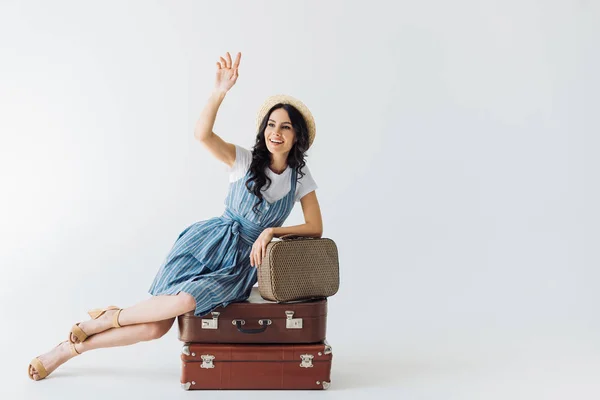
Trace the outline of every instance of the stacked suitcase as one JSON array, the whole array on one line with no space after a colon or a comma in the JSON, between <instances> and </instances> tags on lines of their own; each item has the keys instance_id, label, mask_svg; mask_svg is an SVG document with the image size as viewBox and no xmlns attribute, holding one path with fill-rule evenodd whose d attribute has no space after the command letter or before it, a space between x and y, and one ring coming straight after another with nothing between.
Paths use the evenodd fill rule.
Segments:
<instances>
[{"instance_id":1,"label":"stacked suitcase","mask_svg":"<svg viewBox=\"0 0 600 400\"><path fill-rule=\"evenodd\" d=\"M213 310L210 314L198 318L191 312L178 316L179 340L184 342L181 357L182 362L181 385L186 390L215 389L328 389L330 382L332 351L326 340L327 298L287 303L279 303L266 300L261 297L258 288L254 286L249 300Z\"/></svg>"}]
</instances>

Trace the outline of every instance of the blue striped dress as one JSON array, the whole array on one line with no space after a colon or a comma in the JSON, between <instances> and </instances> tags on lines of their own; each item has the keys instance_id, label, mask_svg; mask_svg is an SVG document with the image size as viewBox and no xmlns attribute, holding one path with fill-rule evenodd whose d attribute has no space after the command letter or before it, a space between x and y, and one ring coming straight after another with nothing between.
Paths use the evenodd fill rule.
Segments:
<instances>
[{"instance_id":1,"label":"blue striped dress","mask_svg":"<svg viewBox=\"0 0 600 400\"><path fill-rule=\"evenodd\" d=\"M297 172L293 168L291 176L291 189L286 196L272 203L263 200L260 206L261 214L256 214L252 209L258 198L244 187L250 173L249 169L243 178L231 183L225 202L226 207L223 215L194 223L186 228L178 237L154 279L149 290L150 295L175 295L181 292L191 294L196 300L195 316L202 316L219 306L224 307L233 302L244 301L249 297L252 288L257 281L256 268L250 265L250 254L252 246L263 230L269 227L280 227L293 210Z\"/></svg>"}]
</instances>

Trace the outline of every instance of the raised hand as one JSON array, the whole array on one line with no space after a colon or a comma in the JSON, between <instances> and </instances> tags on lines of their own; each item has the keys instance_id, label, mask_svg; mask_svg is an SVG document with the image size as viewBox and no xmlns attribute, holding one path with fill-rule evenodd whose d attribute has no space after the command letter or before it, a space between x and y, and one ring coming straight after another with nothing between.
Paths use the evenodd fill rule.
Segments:
<instances>
[{"instance_id":1,"label":"raised hand","mask_svg":"<svg viewBox=\"0 0 600 400\"><path fill-rule=\"evenodd\" d=\"M232 63L231 55L228 51L226 54L226 59L220 56L220 61L216 63L217 67L215 85L215 89L226 92L230 90L236 82L239 75L238 73L238 69L240 62L241 57L241 53L238 51L235 62Z\"/></svg>"}]
</instances>

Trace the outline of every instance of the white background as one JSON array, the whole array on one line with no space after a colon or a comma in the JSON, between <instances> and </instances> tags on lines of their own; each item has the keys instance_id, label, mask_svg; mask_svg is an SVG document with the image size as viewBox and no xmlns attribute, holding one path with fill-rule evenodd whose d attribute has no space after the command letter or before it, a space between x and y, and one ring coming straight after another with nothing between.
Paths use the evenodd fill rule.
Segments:
<instances>
[{"instance_id":1,"label":"white background","mask_svg":"<svg viewBox=\"0 0 600 400\"><path fill-rule=\"evenodd\" d=\"M600 396L600 325L598 321L599 234L598 140L600 5L594 1L475 0L441 1L164 1L156 2L2 1L0 8L0 257L1 351L0 398L12 399L188 398L208 395L179 389L180 347L175 326L162 340L88 353L62 366L45 381L31 382L26 375L27 362L66 338L70 325L85 318L86 309L114 304L126 307L148 297L147 288L178 234L191 223L222 214L228 183L226 166L211 157L193 137L193 128L213 86L216 60L226 52L243 52L239 78L218 112L214 131L230 142L251 147L255 134L254 118L262 101L271 94L286 93L303 100L316 117L317 137L306 159L317 182L325 235L339 244L341 289L329 302L328 339L333 348L332 387L321 395L335 398L385 396L408 399L591 399ZM281 392L248 392L247 398L280 398ZM303 223L299 203L285 225ZM240 392L217 392L209 395L236 399Z\"/></svg>"}]
</instances>

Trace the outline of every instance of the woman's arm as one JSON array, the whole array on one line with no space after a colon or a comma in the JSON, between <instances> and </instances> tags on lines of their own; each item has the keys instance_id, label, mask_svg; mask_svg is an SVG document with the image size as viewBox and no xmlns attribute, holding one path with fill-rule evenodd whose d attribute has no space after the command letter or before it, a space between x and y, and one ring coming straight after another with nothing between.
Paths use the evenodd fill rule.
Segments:
<instances>
[{"instance_id":1,"label":"woman's arm","mask_svg":"<svg viewBox=\"0 0 600 400\"><path fill-rule=\"evenodd\" d=\"M214 90L211 95L196 124L194 135L214 157L228 165L230 168L234 165L236 155L235 146L231 143L226 142L219 136L212 131L216 117L217 111L225 96L226 92Z\"/></svg>"},{"instance_id":2,"label":"woman's arm","mask_svg":"<svg viewBox=\"0 0 600 400\"><path fill-rule=\"evenodd\" d=\"M221 62L217 62L217 68L215 86L195 126L194 135L216 158L231 167L234 163L236 154L234 145L225 141L213 132L213 128L218 110L226 94L237 81L238 73L238 68L242 53L238 53L234 64L232 64L230 53L226 52L227 61L221 57Z\"/></svg>"},{"instance_id":3,"label":"woman's arm","mask_svg":"<svg viewBox=\"0 0 600 400\"><path fill-rule=\"evenodd\" d=\"M251 266L257 266L261 264L266 254L266 247L271 241L273 237L279 237L287 234L291 234L308 237L316 237L320 238L322 235L322 221L320 209L315 190L303 196L301 200L301 204L303 209L305 224L285 227L274 227L266 228L259 236L253 245L250 254L250 260Z\"/></svg>"},{"instance_id":4,"label":"woman's arm","mask_svg":"<svg viewBox=\"0 0 600 400\"><path fill-rule=\"evenodd\" d=\"M316 191L312 191L300 199L304 215L305 223L301 225L282 227L275 227L269 228L271 231L274 237L278 237L289 234L311 237L321 237L323 232L321 210L316 195Z\"/></svg>"}]
</instances>

